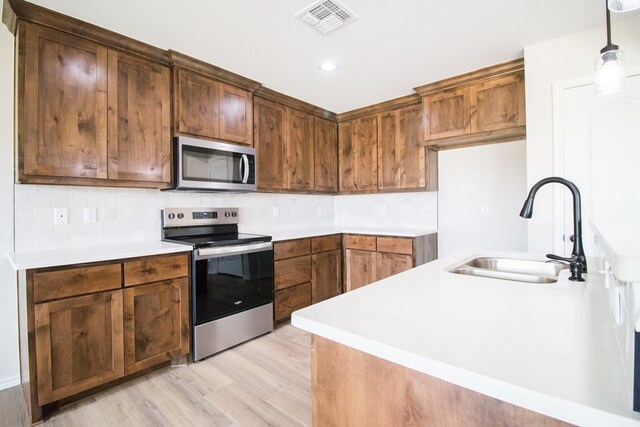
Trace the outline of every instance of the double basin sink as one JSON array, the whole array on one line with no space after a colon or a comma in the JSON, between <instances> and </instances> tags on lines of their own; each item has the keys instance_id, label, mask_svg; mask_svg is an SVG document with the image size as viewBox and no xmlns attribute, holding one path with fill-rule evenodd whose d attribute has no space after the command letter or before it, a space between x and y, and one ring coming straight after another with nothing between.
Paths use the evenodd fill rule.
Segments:
<instances>
[{"instance_id":1,"label":"double basin sink","mask_svg":"<svg viewBox=\"0 0 640 427\"><path fill-rule=\"evenodd\" d=\"M516 259L497 257L479 257L453 268L449 271L453 273L481 277L506 280L529 283L546 284L556 283L560 272L570 266L552 261L543 261L523 259Z\"/></svg>"}]
</instances>

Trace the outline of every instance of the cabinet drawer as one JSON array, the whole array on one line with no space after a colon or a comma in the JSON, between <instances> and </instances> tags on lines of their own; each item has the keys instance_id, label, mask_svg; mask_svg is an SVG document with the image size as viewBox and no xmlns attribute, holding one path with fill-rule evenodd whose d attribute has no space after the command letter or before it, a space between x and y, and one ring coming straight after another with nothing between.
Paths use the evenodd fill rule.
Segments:
<instances>
[{"instance_id":1,"label":"cabinet drawer","mask_svg":"<svg viewBox=\"0 0 640 427\"><path fill-rule=\"evenodd\" d=\"M354 235L345 235L345 249L356 249L374 251L376 250L376 236Z\"/></svg>"},{"instance_id":2,"label":"cabinet drawer","mask_svg":"<svg viewBox=\"0 0 640 427\"><path fill-rule=\"evenodd\" d=\"M403 254L412 255L413 253L413 238L384 237L377 237L377 252L387 252Z\"/></svg>"},{"instance_id":3,"label":"cabinet drawer","mask_svg":"<svg viewBox=\"0 0 640 427\"><path fill-rule=\"evenodd\" d=\"M35 272L33 276L34 290L34 303L50 300L120 288L122 285L121 263L114 264L82 267L51 271L39 272Z\"/></svg>"},{"instance_id":4,"label":"cabinet drawer","mask_svg":"<svg viewBox=\"0 0 640 427\"><path fill-rule=\"evenodd\" d=\"M274 245L274 260L278 260L283 259L301 256L310 254L310 238L303 239L293 240L282 242L276 242Z\"/></svg>"},{"instance_id":5,"label":"cabinet drawer","mask_svg":"<svg viewBox=\"0 0 640 427\"><path fill-rule=\"evenodd\" d=\"M277 261L274 264L274 286L276 290L298 285L311 280L311 255L306 256Z\"/></svg>"},{"instance_id":6,"label":"cabinet drawer","mask_svg":"<svg viewBox=\"0 0 640 427\"><path fill-rule=\"evenodd\" d=\"M159 256L137 260L124 263L124 282L125 286L130 286L187 276L189 273L189 259L187 254L181 254L183 255Z\"/></svg>"},{"instance_id":7,"label":"cabinet drawer","mask_svg":"<svg viewBox=\"0 0 640 427\"><path fill-rule=\"evenodd\" d=\"M306 283L286 289L275 292L275 307L274 316L276 322L290 317L292 312L310 305L311 303L311 283Z\"/></svg>"},{"instance_id":8,"label":"cabinet drawer","mask_svg":"<svg viewBox=\"0 0 640 427\"><path fill-rule=\"evenodd\" d=\"M337 234L337 235L324 236L320 237L315 237L311 239L311 252L315 254L315 253L338 249L342 249L342 240L341 235Z\"/></svg>"}]
</instances>

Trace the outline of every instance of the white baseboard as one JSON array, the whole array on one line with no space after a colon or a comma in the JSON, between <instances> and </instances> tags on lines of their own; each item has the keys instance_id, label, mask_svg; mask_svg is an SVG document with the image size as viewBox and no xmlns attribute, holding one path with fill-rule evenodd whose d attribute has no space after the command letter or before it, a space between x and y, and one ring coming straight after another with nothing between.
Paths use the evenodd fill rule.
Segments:
<instances>
[{"instance_id":1,"label":"white baseboard","mask_svg":"<svg viewBox=\"0 0 640 427\"><path fill-rule=\"evenodd\" d=\"M18 375L14 376L0 379L0 391L3 390L16 386L20 384L20 377L21 376Z\"/></svg>"}]
</instances>

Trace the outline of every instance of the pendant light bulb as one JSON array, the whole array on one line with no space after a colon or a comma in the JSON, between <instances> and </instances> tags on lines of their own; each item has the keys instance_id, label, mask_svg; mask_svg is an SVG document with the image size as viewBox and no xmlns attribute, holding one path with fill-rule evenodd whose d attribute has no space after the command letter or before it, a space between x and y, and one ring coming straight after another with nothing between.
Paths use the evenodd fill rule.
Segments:
<instances>
[{"instance_id":1,"label":"pendant light bulb","mask_svg":"<svg viewBox=\"0 0 640 427\"><path fill-rule=\"evenodd\" d=\"M596 61L596 73L595 80L596 96L604 96L620 94L624 92L625 88L625 76L623 54L619 49L604 51L599 55Z\"/></svg>"},{"instance_id":2,"label":"pendant light bulb","mask_svg":"<svg viewBox=\"0 0 640 427\"><path fill-rule=\"evenodd\" d=\"M612 43L611 37L610 11L608 1L610 0L605 0L606 22L607 44L601 49L595 65L596 71L595 80L596 96L611 95L620 94L624 92L625 86L625 75L623 61L623 55L618 46Z\"/></svg>"}]
</instances>

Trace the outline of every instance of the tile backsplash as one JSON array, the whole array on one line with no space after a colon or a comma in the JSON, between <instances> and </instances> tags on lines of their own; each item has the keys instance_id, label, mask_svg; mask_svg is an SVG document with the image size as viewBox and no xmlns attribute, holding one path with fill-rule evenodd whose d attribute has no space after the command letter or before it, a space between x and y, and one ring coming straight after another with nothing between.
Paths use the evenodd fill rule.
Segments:
<instances>
[{"instance_id":1,"label":"tile backsplash","mask_svg":"<svg viewBox=\"0 0 640 427\"><path fill-rule=\"evenodd\" d=\"M241 214L240 227L248 227L255 232L269 233L282 230L339 225L350 226L383 226L436 229L437 225L437 193L409 193L353 196L295 195L255 193L238 194L166 192L155 190L59 186L17 184L15 188L15 248L16 252L137 242L158 240L160 236L160 209L164 207L239 207ZM54 224L54 208L68 208L68 224ZM97 216L95 223L84 223L84 208L96 208Z\"/></svg>"}]
</instances>

